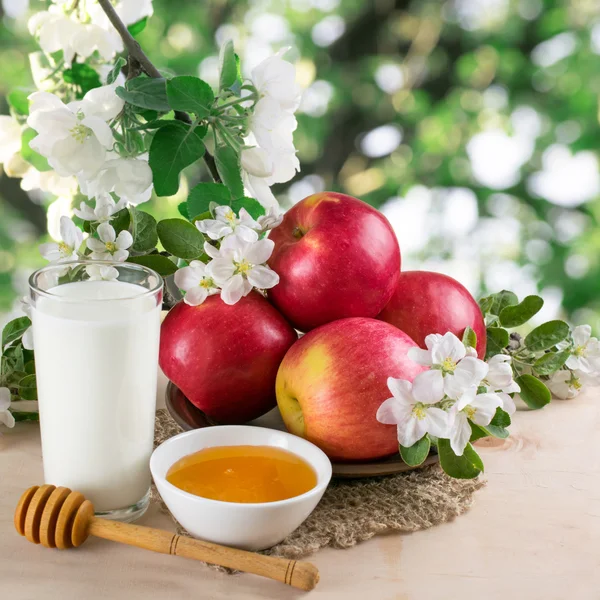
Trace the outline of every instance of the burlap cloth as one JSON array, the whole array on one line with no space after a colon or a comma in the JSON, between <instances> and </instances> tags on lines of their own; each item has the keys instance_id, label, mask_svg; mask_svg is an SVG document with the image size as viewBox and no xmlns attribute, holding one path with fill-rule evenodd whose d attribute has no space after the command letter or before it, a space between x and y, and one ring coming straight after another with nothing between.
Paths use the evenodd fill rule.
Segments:
<instances>
[{"instance_id":1,"label":"burlap cloth","mask_svg":"<svg viewBox=\"0 0 600 600\"><path fill-rule=\"evenodd\" d=\"M474 492L485 485L485 481L480 478L472 480L459 480L448 477L437 464L405 473L376 478L345 480L332 480L318 506L303 524L279 544L263 553L293 559L302 558L328 546L341 549L351 547L376 535L391 531L410 532L428 528L448 521L468 510L472 503ZM155 434L155 446L182 431L165 409L157 411ZM164 512L169 512L153 485L151 501L158 503ZM189 535L185 529L174 519L179 534Z\"/></svg>"}]
</instances>

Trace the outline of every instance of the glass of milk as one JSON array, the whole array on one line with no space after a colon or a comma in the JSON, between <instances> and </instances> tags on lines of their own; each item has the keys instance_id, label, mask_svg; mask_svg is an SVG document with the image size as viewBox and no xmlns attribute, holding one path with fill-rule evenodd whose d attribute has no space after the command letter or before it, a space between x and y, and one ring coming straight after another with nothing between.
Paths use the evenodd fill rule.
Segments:
<instances>
[{"instance_id":1,"label":"glass of milk","mask_svg":"<svg viewBox=\"0 0 600 600\"><path fill-rule=\"evenodd\" d=\"M153 445L159 342L163 281L157 273L145 267L129 263L103 263L96 261L52 264L34 273L29 280L45 483L77 490L93 502L97 515L130 522L142 515L148 506L150 482L149 460ZM104 270L104 276L119 276L111 280L98 279L101 273L99 266L113 268Z\"/></svg>"}]
</instances>

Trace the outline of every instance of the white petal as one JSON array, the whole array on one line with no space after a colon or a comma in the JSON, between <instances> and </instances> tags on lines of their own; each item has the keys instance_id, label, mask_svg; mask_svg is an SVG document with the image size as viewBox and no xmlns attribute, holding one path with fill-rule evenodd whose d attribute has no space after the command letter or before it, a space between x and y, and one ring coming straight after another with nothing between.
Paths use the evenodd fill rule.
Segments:
<instances>
[{"instance_id":1,"label":"white petal","mask_svg":"<svg viewBox=\"0 0 600 600\"><path fill-rule=\"evenodd\" d=\"M463 343L457 336L450 332L443 335L441 341L437 342L432 349L432 362L435 364L442 364L446 359L450 359L456 363L465 357L466 353L466 350Z\"/></svg>"},{"instance_id":2,"label":"white petal","mask_svg":"<svg viewBox=\"0 0 600 600\"><path fill-rule=\"evenodd\" d=\"M116 239L116 244L119 249L123 250L127 249L132 246L133 242L133 238L130 232L126 230L122 230L118 235Z\"/></svg>"},{"instance_id":3,"label":"white petal","mask_svg":"<svg viewBox=\"0 0 600 600\"><path fill-rule=\"evenodd\" d=\"M431 369L418 374L413 381L412 392L414 399L418 402L429 404L433 404L440 401L444 396L444 378L441 371L437 369Z\"/></svg>"},{"instance_id":4,"label":"white petal","mask_svg":"<svg viewBox=\"0 0 600 600\"><path fill-rule=\"evenodd\" d=\"M274 271L268 267L259 265L252 268L247 274L248 281L255 287L259 289L270 289L279 283L279 275Z\"/></svg>"},{"instance_id":5,"label":"white petal","mask_svg":"<svg viewBox=\"0 0 600 600\"><path fill-rule=\"evenodd\" d=\"M245 150L243 150L241 154L241 165L244 170L257 177L267 177L273 174L274 167L273 160L267 152L263 148L255 147Z\"/></svg>"},{"instance_id":6,"label":"white petal","mask_svg":"<svg viewBox=\"0 0 600 600\"><path fill-rule=\"evenodd\" d=\"M61 257L59 248L58 244L50 242L39 245L39 251L43 258L47 260L52 262L57 260Z\"/></svg>"},{"instance_id":7,"label":"white petal","mask_svg":"<svg viewBox=\"0 0 600 600\"><path fill-rule=\"evenodd\" d=\"M185 291L188 291L198 286L204 274L191 265L180 269L174 274L174 281L178 288Z\"/></svg>"},{"instance_id":8,"label":"white petal","mask_svg":"<svg viewBox=\"0 0 600 600\"><path fill-rule=\"evenodd\" d=\"M469 442L472 431L466 415L462 412L458 412L455 416L451 426L450 437L450 444L452 449L457 456L462 456L466 446Z\"/></svg>"},{"instance_id":9,"label":"white petal","mask_svg":"<svg viewBox=\"0 0 600 600\"><path fill-rule=\"evenodd\" d=\"M444 337L440 334L434 333L426 336L425 341L426 349L431 350L434 346L438 345L442 342L443 338Z\"/></svg>"},{"instance_id":10,"label":"white petal","mask_svg":"<svg viewBox=\"0 0 600 600\"><path fill-rule=\"evenodd\" d=\"M248 293L247 286L248 284L240 274L237 274L230 279L222 286L221 297L224 302L229 305L232 305L238 302L242 297Z\"/></svg>"},{"instance_id":11,"label":"white petal","mask_svg":"<svg viewBox=\"0 0 600 600\"><path fill-rule=\"evenodd\" d=\"M502 400L497 394L491 393L485 393L483 394L479 394L471 401L470 406L476 409L475 413L472 420L478 425L487 426L494 417L497 408L502 406Z\"/></svg>"},{"instance_id":12,"label":"white petal","mask_svg":"<svg viewBox=\"0 0 600 600\"><path fill-rule=\"evenodd\" d=\"M408 350L408 357L413 361L421 365L428 366L432 366L431 352L417 347L413 347Z\"/></svg>"},{"instance_id":13,"label":"white petal","mask_svg":"<svg viewBox=\"0 0 600 600\"><path fill-rule=\"evenodd\" d=\"M207 242L205 242L204 245L204 252L210 257L214 259L220 257L220 253L218 248Z\"/></svg>"},{"instance_id":14,"label":"white petal","mask_svg":"<svg viewBox=\"0 0 600 600\"><path fill-rule=\"evenodd\" d=\"M112 259L116 262L122 262L126 261L130 253L126 250L122 250L120 249L115 251L112 255Z\"/></svg>"},{"instance_id":15,"label":"white petal","mask_svg":"<svg viewBox=\"0 0 600 600\"><path fill-rule=\"evenodd\" d=\"M102 146L108 149L112 148L114 141L112 131L108 124L99 117L93 116L89 116L82 119L82 124L91 129Z\"/></svg>"},{"instance_id":16,"label":"white petal","mask_svg":"<svg viewBox=\"0 0 600 600\"><path fill-rule=\"evenodd\" d=\"M224 223L218 220L206 219L200 221L196 221L196 226L200 232L204 233L209 236L213 240L218 240L227 235L232 233L232 229L230 225Z\"/></svg>"},{"instance_id":17,"label":"white petal","mask_svg":"<svg viewBox=\"0 0 600 600\"><path fill-rule=\"evenodd\" d=\"M106 244L97 239L89 237L86 241L87 246L92 252L101 253L106 253Z\"/></svg>"},{"instance_id":18,"label":"white petal","mask_svg":"<svg viewBox=\"0 0 600 600\"><path fill-rule=\"evenodd\" d=\"M393 396L399 400L401 400L407 405L411 405L415 403L412 395L412 385L408 380L398 379L392 377L388 377L387 382L387 386Z\"/></svg>"},{"instance_id":19,"label":"white petal","mask_svg":"<svg viewBox=\"0 0 600 600\"><path fill-rule=\"evenodd\" d=\"M582 346L582 347L586 345L591 336L591 326L586 324L584 325L580 325L574 328L572 336L573 340L575 346Z\"/></svg>"},{"instance_id":20,"label":"white petal","mask_svg":"<svg viewBox=\"0 0 600 600\"><path fill-rule=\"evenodd\" d=\"M396 397L392 397L383 402L376 413L376 417L378 421L384 424L395 424L404 423L410 416L412 408L412 405Z\"/></svg>"},{"instance_id":21,"label":"white petal","mask_svg":"<svg viewBox=\"0 0 600 600\"><path fill-rule=\"evenodd\" d=\"M95 88L87 92L84 98L85 105L84 109L86 116L94 115L105 121L108 121L114 118L120 113L124 106L124 101L116 94L114 85L108 85L97 88Z\"/></svg>"},{"instance_id":22,"label":"white petal","mask_svg":"<svg viewBox=\"0 0 600 600\"><path fill-rule=\"evenodd\" d=\"M6 411L10 407L11 401L11 397L10 390L5 387L0 387L0 412Z\"/></svg>"},{"instance_id":23,"label":"white petal","mask_svg":"<svg viewBox=\"0 0 600 600\"><path fill-rule=\"evenodd\" d=\"M467 389L479 385L487 373L489 367L485 362L473 357L465 357L458 364L453 374L448 374L444 379L444 386L447 395L452 398L457 398Z\"/></svg>"},{"instance_id":24,"label":"white petal","mask_svg":"<svg viewBox=\"0 0 600 600\"><path fill-rule=\"evenodd\" d=\"M101 241L105 243L110 242L115 242L116 238L116 233L114 228L108 223L102 223L97 227L97 232Z\"/></svg>"},{"instance_id":25,"label":"white petal","mask_svg":"<svg viewBox=\"0 0 600 600\"><path fill-rule=\"evenodd\" d=\"M410 447L422 438L427 432L427 419L419 419L412 417L402 424L398 426L398 439L401 445L406 447Z\"/></svg>"},{"instance_id":26,"label":"white petal","mask_svg":"<svg viewBox=\"0 0 600 600\"><path fill-rule=\"evenodd\" d=\"M185 303L192 306L197 306L201 304L205 301L208 296L208 292L205 288L198 286L195 287L186 292L184 299Z\"/></svg>"},{"instance_id":27,"label":"white petal","mask_svg":"<svg viewBox=\"0 0 600 600\"><path fill-rule=\"evenodd\" d=\"M273 251L274 247L274 242L267 238L266 238L251 244L248 249L245 250L244 257L251 263L255 265L266 263Z\"/></svg>"},{"instance_id":28,"label":"white petal","mask_svg":"<svg viewBox=\"0 0 600 600\"><path fill-rule=\"evenodd\" d=\"M444 438L448 435L449 425L449 417L447 412L441 409L434 407L427 409L426 413L427 415L427 432L439 438Z\"/></svg>"},{"instance_id":29,"label":"white petal","mask_svg":"<svg viewBox=\"0 0 600 600\"><path fill-rule=\"evenodd\" d=\"M236 268L232 261L228 258L216 258L207 265L207 269L215 280L215 281L223 283L231 279L235 275Z\"/></svg>"},{"instance_id":30,"label":"white petal","mask_svg":"<svg viewBox=\"0 0 600 600\"><path fill-rule=\"evenodd\" d=\"M256 242L258 239L258 233L254 230L247 227L243 225L240 225L235 228L234 234L239 238L245 242L250 243Z\"/></svg>"},{"instance_id":31,"label":"white petal","mask_svg":"<svg viewBox=\"0 0 600 600\"><path fill-rule=\"evenodd\" d=\"M11 412L7 411L3 412L0 412L0 422L4 423L8 428L13 428L15 424L15 420Z\"/></svg>"},{"instance_id":32,"label":"white petal","mask_svg":"<svg viewBox=\"0 0 600 600\"><path fill-rule=\"evenodd\" d=\"M512 416L516 411L516 406L512 397L507 393L500 392L498 395L502 401L502 409L510 415Z\"/></svg>"}]
</instances>

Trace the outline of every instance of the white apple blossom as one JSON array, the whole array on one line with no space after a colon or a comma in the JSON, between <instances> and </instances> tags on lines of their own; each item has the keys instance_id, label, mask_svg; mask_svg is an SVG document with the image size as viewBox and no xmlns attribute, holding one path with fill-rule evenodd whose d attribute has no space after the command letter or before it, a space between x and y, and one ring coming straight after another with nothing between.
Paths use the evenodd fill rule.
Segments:
<instances>
[{"instance_id":1,"label":"white apple blossom","mask_svg":"<svg viewBox=\"0 0 600 600\"><path fill-rule=\"evenodd\" d=\"M571 354L566 362L566 366L572 370L577 370L590 375L600 375L600 341L596 338L591 336L591 327L588 325L581 325L574 328L572 335L573 343L571 350ZM571 347L569 342L561 342L558 346L560 350Z\"/></svg>"},{"instance_id":2,"label":"white apple blossom","mask_svg":"<svg viewBox=\"0 0 600 600\"><path fill-rule=\"evenodd\" d=\"M120 157L106 161L94 179L89 185L88 197L96 197L100 194L113 192L123 201L135 206L150 200L153 188L152 172L149 165L147 155L136 157Z\"/></svg>"},{"instance_id":3,"label":"white apple blossom","mask_svg":"<svg viewBox=\"0 0 600 600\"><path fill-rule=\"evenodd\" d=\"M280 210L278 206L272 206L267 210L265 214L260 216L257 220L257 224L258 224L260 228L260 233L265 232L275 228L280 225L283 220L283 214Z\"/></svg>"},{"instance_id":4,"label":"white apple blossom","mask_svg":"<svg viewBox=\"0 0 600 600\"><path fill-rule=\"evenodd\" d=\"M189 266L179 269L174 276L174 280L179 289L185 291L184 301L189 305L194 306L202 304L208 296L219 293L219 288L212 277L210 264L206 265L199 261L192 261Z\"/></svg>"},{"instance_id":5,"label":"white apple blossom","mask_svg":"<svg viewBox=\"0 0 600 600\"><path fill-rule=\"evenodd\" d=\"M448 413L439 408L427 405L437 402L436 398L424 388L420 390L415 390L411 383L405 380L388 377L387 384L392 397L384 401L377 411L376 418L381 423L397 425L398 440L403 447L411 447L427 433L437 437L443 437L447 435L448 425Z\"/></svg>"},{"instance_id":6,"label":"white apple blossom","mask_svg":"<svg viewBox=\"0 0 600 600\"><path fill-rule=\"evenodd\" d=\"M81 201L80 208L73 211L79 218L86 221L99 222L109 222L115 214L124 208L126 204L124 200L120 200L119 202L115 202L109 194L103 194L105 195L98 196L95 203L95 207L92 207L84 202Z\"/></svg>"},{"instance_id":7,"label":"white apple blossom","mask_svg":"<svg viewBox=\"0 0 600 600\"><path fill-rule=\"evenodd\" d=\"M9 389L5 387L0 387L0 422L10 428L14 427L15 423L15 419L9 409L11 405L11 394Z\"/></svg>"},{"instance_id":8,"label":"white apple blossom","mask_svg":"<svg viewBox=\"0 0 600 600\"><path fill-rule=\"evenodd\" d=\"M26 191L38 189L58 197L71 198L77 193L78 189L77 179L72 176L64 177L59 175L53 170L41 172L31 166L23 176L21 183L21 188Z\"/></svg>"},{"instance_id":9,"label":"white apple blossom","mask_svg":"<svg viewBox=\"0 0 600 600\"><path fill-rule=\"evenodd\" d=\"M72 220L65 216L60 218L60 242L52 242L43 244L38 248L43 257L52 262L62 262L77 258L79 249L83 241L83 235L81 230L76 226Z\"/></svg>"},{"instance_id":10,"label":"white apple blossom","mask_svg":"<svg viewBox=\"0 0 600 600\"><path fill-rule=\"evenodd\" d=\"M4 164L6 170L6 164L8 164L13 160L15 155L20 153L21 147L21 127L12 117L4 115L0 115L0 164Z\"/></svg>"},{"instance_id":11,"label":"white apple blossom","mask_svg":"<svg viewBox=\"0 0 600 600\"><path fill-rule=\"evenodd\" d=\"M279 105L283 108L294 112L299 106L301 98L301 92L300 88L296 82L296 73L295 66L282 58L289 48L283 48L276 54L264 60L252 70L251 79L258 92L260 97L270 97L277 101Z\"/></svg>"},{"instance_id":12,"label":"white apple blossom","mask_svg":"<svg viewBox=\"0 0 600 600\"><path fill-rule=\"evenodd\" d=\"M279 275L264 264L270 257L274 247L274 241L265 238L254 242L247 242L235 235L231 235L224 239L219 250L209 244L205 244L205 250L213 260L210 264L210 272L217 285L222 288L221 297L226 304L235 304L241 297L246 296L255 287L259 289L268 289L274 287L279 281Z\"/></svg>"},{"instance_id":13,"label":"white apple blossom","mask_svg":"<svg viewBox=\"0 0 600 600\"><path fill-rule=\"evenodd\" d=\"M104 104L95 105L92 101L87 100L89 92L82 101L65 104L55 95L45 92L35 92L29 98L31 102L31 111L26 123L39 134L30 142L30 147L47 158L49 163L60 176L80 174L86 177L92 177L104 163L107 151L112 148L114 141L111 129L105 121L106 116L110 114L118 115L118 106L123 106L123 101L117 98L110 111Z\"/></svg>"},{"instance_id":14,"label":"white apple blossom","mask_svg":"<svg viewBox=\"0 0 600 600\"><path fill-rule=\"evenodd\" d=\"M250 128L258 144L262 147L271 151L278 148L293 148L293 133L297 127L297 121L293 114L281 107L276 100L270 97L263 97L256 104L249 121Z\"/></svg>"},{"instance_id":15,"label":"white apple blossom","mask_svg":"<svg viewBox=\"0 0 600 600\"><path fill-rule=\"evenodd\" d=\"M115 268L111 266L107 265L87 265L86 268L86 272L88 275L90 281L113 281L118 279L119 275L119 271Z\"/></svg>"},{"instance_id":16,"label":"white apple blossom","mask_svg":"<svg viewBox=\"0 0 600 600\"><path fill-rule=\"evenodd\" d=\"M115 230L109 223L106 222L99 225L97 229L98 239L91 237L87 238L87 247L92 251L91 258L95 260L110 260L118 262L123 262L128 258L129 254L127 250L133 243L132 234L125 230L120 232L117 237Z\"/></svg>"},{"instance_id":17,"label":"white apple blossom","mask_svg":"<svg viewBox=\"0 0 600 600\"><path fill-rule=\"evenodd\" d=\"M450 444L453 451L457 456L462 456L465 448L469 441L472 432L469 420L476 424L484 427L490 424L496 413L496 409L502 406L502 400L497 394L491 393L477 393L477 388L472 387L461 396L450 410L450 415L449 419L450 425L448 436L450 440Z\"/></svg>"},{"instance_id":18,"label":"white apple blossom","mask_svg":"<svg viewBox=\"0 0 600 600\"><path fill-rule=\"evenodd\" d=\"M577 396L583 388L583 383L580 376L574 372L566 369L564 370L559 370L552 374L547 384L548 387L555 397L564 400L571 399Z\"/></svg>"},{"instance_id":19,"label":"white apple blossom","mask_svg":"<svg viewBox=\"0 0 600 600\"><path fill-rule=\"evenodd\" d=\"M269 209L278 206L278 202L271 190L267 178L259 177L252 175L245 171L242 171L242 177L245 189L246 189L248 196L255 198L264 208Z\"/></svg>"},{"instance_id":20,"label":"white apple blossom","mask_svg":"<svg viewBox=\"0 0 600 600\"><path fill-rule=\"evenodd\" d=\"M239 218L229 206L217 206L214 211L215 215L215 219L205 219L200 221L196 221L196 226L199 231L207 235L211 240L218 240L231 235L235 235L245 242L255 242L258 238L258 234L255 230L260 228L257 223L243 207L239 210Z\"/></svg>"},{"instance_id":21,"label":"white apple blossom","mask_svg":"<svg viewBox=\"0 0 600 600\"><path fill-rule=\"evenodd\" d=\"M274 171L274 165L273 160L267 151L259 147L252 147L241 151L241 167L250 175L261 178L270 177Z\"/></svg>"},{"instance_id":22,"label":"white apple blossom","mask_svg":"<svg viewBox=\"0 0 600 600\"><path fill-rule=\"evenodd\" d=\"M456 399L471 387L478 385L487 374L489 368L485 362L467 354L466 348L460 339L449 331L445 335L431 334L425 338L426 350L419 348L411 348L408 353L410 359L422 365L429 366L429 370L419 374L413 383L414 387L430 387L440 399L446 394L451 398Z\"/></svg>"},{"instance_id":23,"label":"white apple blossom","mask_svg":"<svg viewBox=\"0 0 600 600\"><path fill-rule=\"evenodd\" d=\"M488 372L482 383L488 390L497 394L502 401L502 409L510 415L515 414L516 408L513 398L508 394L520 392L520 386L513 380L513 373L511 365L511 357L507 355L500 354L492 356L487 362L488 366Z\"/></svg>"}]
</instances>

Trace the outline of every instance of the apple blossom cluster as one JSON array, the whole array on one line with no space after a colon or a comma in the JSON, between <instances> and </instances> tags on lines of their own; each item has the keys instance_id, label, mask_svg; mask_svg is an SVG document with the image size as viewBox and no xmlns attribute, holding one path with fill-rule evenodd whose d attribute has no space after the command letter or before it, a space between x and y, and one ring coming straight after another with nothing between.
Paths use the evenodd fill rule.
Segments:
<instances>
[{"instance_id":1,"label":"apple blossom cluster","mask_svg":"<svg viewBox=\"0 0 600 600\"><path fill-rule=\"evenodd\" d=\"M238 215L228 206L215 206L214 211L215 219L205 219L196 222L196 227L212 241L204 243L205 254L211 259L207 264L197 260L191 262L189 266L179 269L175 274L175 283L185 294L184 299L187 304L196 306L204 302L208 296L219 293L225 304L233 305L255 288L265 290L274 287L279 281L279 276L265 264L271 255L274 247L273 241L261 236L281 222L282 217L274 207L266 214L254 220L245 208L241 208Z\"/></svg>"},{"instance_id":2,"label":"apple blossom cluster","mask_svg":"<svg viewBox=\"0 0 600 600\"><path fill-rule=\"evenodd\" d=\"M381 423L397 425L401 453L404 459L414 463L408 450L423 442L425 437L439 445L440 440L447 440L451 451L455 457L463 457L474 433L504 437L508 434L505 428L510 424L510 417L516 410L511 394L521 390L514 380L509 356L499 355L491 357L487 363L477 358L473 347L467 346L451 332L444 334L431 334L425 338L426 349L412 348L408 354L409 358L429 369L417 375L412 383L407 380L388 378L388 387L392 396L381 405L377 413L377 418ZM447 458L440 452L441 465L445 467ZM469 460L474 450L469 446ZM429 440L425 446L429 451Z\"/></svg>"}]
</instances>

